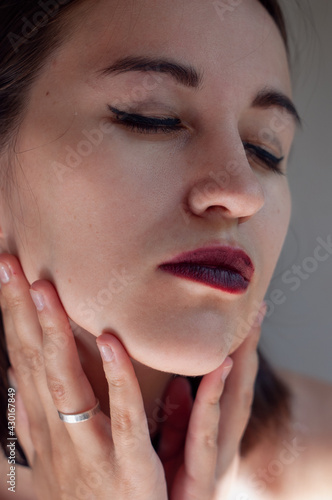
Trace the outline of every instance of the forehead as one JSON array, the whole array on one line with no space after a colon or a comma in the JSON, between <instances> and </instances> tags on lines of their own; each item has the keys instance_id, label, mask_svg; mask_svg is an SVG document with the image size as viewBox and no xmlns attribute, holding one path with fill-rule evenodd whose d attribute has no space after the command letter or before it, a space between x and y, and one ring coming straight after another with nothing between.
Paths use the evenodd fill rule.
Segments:
<instances>
[{"instance_id":1,"label":"forehead","mask_svg":"<svg viewBox=\"0 0 332 500\"><path fill-rule=\"evenodd\" d=\"M100 0L93 3L82 2L75 12L74 21L80 29L75 29L73 37L65 45L61 60L64 69L70 68L70 73L84 75L91 83L97 72L108 66L115 60L129 55L161 57L175 59L192 65L204 73L204 82L216 80L226 86L228 82L234 85L237 80L248 87L251 81L255 84L257 79L264 78L267 86L275 87L289 94L291 90L286 52L279 30L267 12L257 0L242 0L235 2L200 0L136 0L121 2L110 0Z\"/></svg>"}]
</instances>

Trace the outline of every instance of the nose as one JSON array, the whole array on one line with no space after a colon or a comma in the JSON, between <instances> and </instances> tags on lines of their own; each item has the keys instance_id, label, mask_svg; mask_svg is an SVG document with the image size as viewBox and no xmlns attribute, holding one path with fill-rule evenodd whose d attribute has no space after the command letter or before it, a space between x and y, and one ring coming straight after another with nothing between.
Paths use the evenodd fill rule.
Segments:
<instances>
[{"instance_id":1,"label":"nose","mask_svg":"<svg viewBox=\"0 0 332 500\"><path fill-rule=\"evenodd\" d=\"M188 206L194 214L202 216L206 213L220 212L224 218L250 218L261 209L265 202L265 195L261 182L248 161L241 139L220 142L220 136L215 138L215 144L209 143L209 147L202 150L206 152L201 159L196 158L197 171L201 174L198 180L192 185L188 197Z\"/></svg>"}]
</instances>

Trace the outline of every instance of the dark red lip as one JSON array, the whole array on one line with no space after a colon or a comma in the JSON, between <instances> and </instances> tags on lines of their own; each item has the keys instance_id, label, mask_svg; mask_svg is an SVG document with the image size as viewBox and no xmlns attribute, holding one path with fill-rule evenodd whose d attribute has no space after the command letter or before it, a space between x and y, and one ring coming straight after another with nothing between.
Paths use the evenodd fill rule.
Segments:
<instances>
[{"instance_id":1,"label":"dark red lip","mask_svg":"<svg viewBox=\"0 0 332 500\"><path fill-rule=\"evenodd\" d=\"M182 253L170 261L162 264L159 267L163 270L184 278L194 281L198 281L230 293L243 293L248 287L254 273L254 266L249 256L241 250L230 247L224 247L201 248L190 252Z\"/></svg>"}]
</instances>

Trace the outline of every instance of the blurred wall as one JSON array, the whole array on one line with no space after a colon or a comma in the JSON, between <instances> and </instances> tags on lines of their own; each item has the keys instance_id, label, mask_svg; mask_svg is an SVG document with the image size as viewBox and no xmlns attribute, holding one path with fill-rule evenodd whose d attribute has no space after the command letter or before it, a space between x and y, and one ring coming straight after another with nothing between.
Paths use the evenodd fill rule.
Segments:
<instances>
[{"instance_id":1,"label":"blurred wall","mask_svg":"<svg viewBox=\"0 0 332 500\"><path fill-rule=\"evenodd\" d=\"M288 369L332 382L332 176L332 0L302 0L296 8L296 0L285 0L283 4L291 28L294 92L294 99L303 121L303 130L297 134L289 165L289 180L293 201L293 209L290 229L272 281L266 296L269 306L260 346L263 352L275 366ZM282 299L276 303L273 292L280 289ZM324 242L326 247L330 246L330 252L323 250Z\"/></svg>"}]
</instances>

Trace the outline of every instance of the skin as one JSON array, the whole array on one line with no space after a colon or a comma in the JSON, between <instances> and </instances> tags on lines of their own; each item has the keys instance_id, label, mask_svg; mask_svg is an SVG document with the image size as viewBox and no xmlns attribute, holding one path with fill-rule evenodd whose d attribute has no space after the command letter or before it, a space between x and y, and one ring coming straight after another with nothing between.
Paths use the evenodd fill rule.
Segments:
<instances>
[{"instance_id":1,"label":"skin","mask_svg":"<svg viewBox=\"0 0 332 500\"><path fill-rule=\"evenodd\" d=\"M51 57L33 85L16 144L17 157L12 166L16 187L3 195L1 202L1 245L5 252L17 255L29 285L37 280L48 280L54 285L75 335L83 368L104 411L108 415L107 385L95 338L103 332L112 332L121 341L132 361L143 397L146 414L151 415L156 397L161 397L173 373L189 376L207 374L215 370L243 344L269 284L286 235L291 213L291 203L287 177L277 175L246 155L242 142L253 141L277 156L285 156L281 168L285 171L295 129L293 121L289 119L273 136L273 140L263 141L261 131L270 127L275 115L275 108L255 109L251 104L258 91L271 87L291 97L291 86L285 48L277 27L257 0L244 0L223 22L209 3L199 1L155 2L153 10L147 1L141 0L128 8L107 0L101 0L88 9L84 5L76 11L80 29ZM183 252L212 242L242 247L251 257L256 271L247 292L240 296L227 294L203 285L176 278L157 269L158 265ZM187 129L177 134L138 134L118 125L73 169L66 164L67 154L86 138L83 131L97 129L103 119L112 118L106 105L115 103L123 111L140 100L136 89L144 90L146 104L139 103L137 112L151 116L180 116ZM132 72L99 79L95 74L119 57L138 53L174 58L203 70L204 82L200 90L185 88L163 74L153 90L146 90L146 73ZM216 177L232 164L237 166L236 175L232 173L226 186L215 185L211 192L211 171ZM122 280L106 304L101 302L101 292L110 289L110 279ZM81 399L73 389L73 399L61 411L80 412ZM47 295L52 293L45 284L38 289ZM239 333L239 325L245 322L246 328ZM5 203L6 195L10 196L10 205Z\"/></svg>"},{"instance_id":2,"label":"skin","mask_svg":"<svg viewBox=\"0 0 332 500\"><path fill-rule=\"evenodd\" d=\"M241 141L256 135L273 120L275 109L255 110L249 107L258 90L270 85L291 96L291 91L285 49L277 28L257 1L244 1L222 24L214 9L201 2L172 2L172 8L158 1L152 10L147 2L141 1L127 9L117 7L113 15L114 1L98 2L71 41L52 57L33 87L16 146L18 152L15 179L18 186L13 190L11 206L2 208L3 248L18 255L29 283L39 279L51 279L71 320L95 336L104 330L114 330L135 360L158 370L189 375L201 375L214 369L241 343L236 330L238 316L247 319L252 311L258 309L273 273L287 230L290 214L290 198L287 180L247 160ZM107 114L107 105L119 100L128 106L134 100L128 98L134 86L139 88L147 74L134 72L97 80L94 74L117 57L137 52L137 42L140 54L150 53L182 59L204 70L206 83L200 92L183 88L164 75L162 83L146 97L159 101L157 105L140 105L140 112L153 116L178 114L193 130L173 136L136 134L117 126L77 168L68 168L61 178L52 162L66 164L67 146L75 148L85 137L82 131L95 129ZM257 269L247 294L237 297L179 279L158 270L158 265L183 251L197 248L212 240L241 246L250 256ZM237 162L239 175L232 176L225 190L217 186L212 196L206 188L211 170L217 175L230 162ZM114 270L128 278L128 284L113 293L105 307L97 297L100 290L109 289ZM261 144L277 155L288 155L293 135L292 122L278 136L282 150L271 144ZM181 214L180 208L186 202L190 213L189 225ZM88 306L88 300L97 299L98 310ZM97 39L92 27L99 25L100 35ZM244 28L240 37L236 27L243 24ZM229 339L226 353L224 347L226 334ZM153 19L163 18L162 26Z\"/></svg>"}]
</instances>

